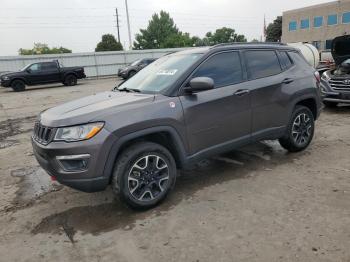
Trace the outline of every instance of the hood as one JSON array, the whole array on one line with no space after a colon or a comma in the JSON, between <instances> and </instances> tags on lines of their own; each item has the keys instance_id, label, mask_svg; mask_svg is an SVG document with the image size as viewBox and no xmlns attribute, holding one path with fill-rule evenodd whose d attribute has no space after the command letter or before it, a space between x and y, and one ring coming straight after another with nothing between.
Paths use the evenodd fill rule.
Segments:
<instances>
[{"instance_id":1,"label":"hood","mask_svg":"<svg viewBox=\"0 0 350 262\"><path fill-rule=\"evenodd\" d=\"M100 93L69 102L44 111L40 116L41 123L46 126L54 127L75 125L80 124L87 123L91 121L103 121L103 115L111 112L116 113L127 110L134 107L141 106L145 103L152 103L155 95L108 91L110 92L106 92Z\"/></svg>"},{"instance_id":2,"label":"hood","mask_svg":"<svg viewBox=\"0 0 350 262\"><path fill-rule=\"evenodd\" d=\"M1 74L0 72L0 77L2 77L6 76L10 77L18 74L18 72L2 72Z\"/></svg>"},{"instance_id":3,"label":"hood","mask_svg":"<svg viewBox=\"0 0 350 262\"><path fill-rule=\"evenodd\" d=\"M126 67L120 69L120 71L126 71L130 69L131 67L130 66L126 66Z\"/></svg>"},{"instance_id":4,"label":"hood","mask_svg":"<svg viewBox=\"0 0 350 262\"><path fill-rule=\"evenodd\" d=\"M333 40L332 45L332 55L336 64L337 65L338 65L342 64L345 60L350 59L350 35L346 35L338 37L337 37Z\"/></svg>"}]
</instances>

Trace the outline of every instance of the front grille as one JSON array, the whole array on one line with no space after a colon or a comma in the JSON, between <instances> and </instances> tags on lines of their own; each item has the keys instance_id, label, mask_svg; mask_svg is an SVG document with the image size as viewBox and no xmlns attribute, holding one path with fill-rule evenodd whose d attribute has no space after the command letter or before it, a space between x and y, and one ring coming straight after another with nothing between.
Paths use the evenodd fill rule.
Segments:
<instances>
[{"instance_id":1,"label":"front grille","mask_svg":"<svg viewBox=\"0 0 350 262\"><path fill-rule=\"evenodd\" d=\"M42 125L38 122L36 122L34 127L34 131L33 138L38 142L41 144L42 144L46 145L52 141L54 134L54 128L47 127Z\"/></svg>"},{"instance_id":2,"label":"front grille","mask_svg":"<svg viewBox=\"0 0 350 262\"><path fill-rule=\"evenodd\" d=\"M350 79L330 79L329 82L330 86L335 90L345 90L350 91L350 81L349 81Z\"/></svg>"}]
</instances>

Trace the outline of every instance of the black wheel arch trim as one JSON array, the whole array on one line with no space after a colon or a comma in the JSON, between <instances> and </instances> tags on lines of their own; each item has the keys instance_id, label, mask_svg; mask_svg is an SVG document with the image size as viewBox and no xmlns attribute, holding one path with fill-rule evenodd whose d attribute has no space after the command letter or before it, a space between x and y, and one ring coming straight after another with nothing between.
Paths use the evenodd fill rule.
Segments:
<instances>
[{"instance_id":1,"label":"black wheel arch trim","mask_svg":"<svg viewBox=\"0 0 350 262\"><path fill-rule=\"evenodd\" d=\"M68 73L64 73L63 78L63 80L65 80L67 76L72 75L76 77L78 80L78 75L74 72L66 72Z\"/></svg>"},{"instance_id":2,"label":"black wheel arch trim","mask_svg":"<svg viewBox=\"0 0 350 262\"><path fill-rule=\"evenodd\" d=\"M18 80L23 81L25 85L29 85L25 79L26 78L19 77L17 77L13 79L10 81L10 87L14 81Z\"/></svg>"},{"instance_id":3,"label":"black wheel arch trim","mask_svg":"<svg viewBox=\"0 0 350 262\"><path fill-rule=\"evenodd\" d=\"M155 134L162 132L166 132L170 135L173 140L175 148L176 156L179 161L179 168L185 166L187 161L187 153L185 147L181 138L176 129L170 126L160 126L154 127L144 129L116 138L116 140L111 147L111 148L104 166L103 177L110 179L112 176L113 169L115 161L119 153L121 148L127 143L137 139L148 135Z\"/></svg>"},{"instance_id":4,"label":"black wheel arch trim","mask_svg":"<svg viewBox=\"0 0 350 262\"><path fill-rule=\"evenodd\" d=\"M317 97L317 95L308 93L308 94L299 95L295 96L298 98L294 99L294 100L292 104L293 105L290 110L289 115L290 116L289 119L290 119L296 106L304 101L311 99L313 100L316 106L316 115L315 120L317 120L319 115L322 108L322 101L321 97ZM310 110L312 111L311 108Z\"/></svg>"}]
</instances>

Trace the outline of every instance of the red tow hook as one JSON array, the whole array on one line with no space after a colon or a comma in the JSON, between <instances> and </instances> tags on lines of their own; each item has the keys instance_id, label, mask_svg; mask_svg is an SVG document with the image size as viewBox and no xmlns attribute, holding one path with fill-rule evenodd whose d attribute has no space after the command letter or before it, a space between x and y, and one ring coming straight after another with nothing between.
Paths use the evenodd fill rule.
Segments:
<instances>
[{"instance_id":1,"label":"red tow hook","mask_svg":"<svg viewBox=\"0 0 350 262\"><path fill-rule=\"evenodd\" d=\"M51 176L51 180L52 182L57 181L56 177L55 176Z\"/></svg>"}]
</instances>

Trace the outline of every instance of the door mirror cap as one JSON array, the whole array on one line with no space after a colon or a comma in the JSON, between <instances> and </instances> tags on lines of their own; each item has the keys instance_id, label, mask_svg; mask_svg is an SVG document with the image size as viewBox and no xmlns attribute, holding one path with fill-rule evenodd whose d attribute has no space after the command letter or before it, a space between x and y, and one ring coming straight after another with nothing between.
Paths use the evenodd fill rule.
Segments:
<instances>
[{"instance_id":1,"label":"door mirror cap","mask_svg":"<svg viewBox=\"0 0 350 262\"><path fill-rule=\"evenodd\" d=\"M189 86L185 87L185 89L184 89L186 93L194 93L214 89L214 81L212 78L206 77L197 77L192 79L191 79L189 83Z\"/></svg>"},{"instance_id":2,"label":"door mirror cap","mask_svg":"<svg viewBox=\"0 0 350 262\"><path fill-rule=\"evenodd\" d=\"M29 69L26 69L27 74L28 73L31 73L32 72L31 69L27 68Z\"/></svg>"}]
</instances>

